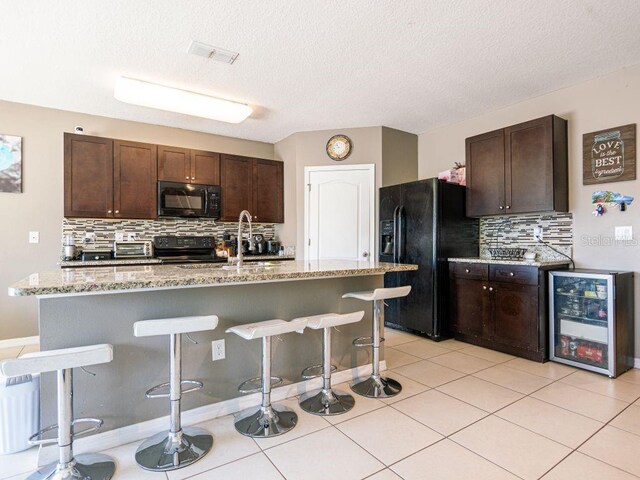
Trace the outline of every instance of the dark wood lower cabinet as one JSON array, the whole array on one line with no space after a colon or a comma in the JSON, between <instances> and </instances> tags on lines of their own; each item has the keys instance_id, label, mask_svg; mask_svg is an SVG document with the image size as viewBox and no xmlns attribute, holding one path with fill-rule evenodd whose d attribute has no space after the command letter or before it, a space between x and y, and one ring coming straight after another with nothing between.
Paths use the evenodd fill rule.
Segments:
<instances>
[{"instance_id":1,"label":"dark wood lower cabinet","mask_svg":"<svg viewBox=\"0 0 640 480\"><path fill-rule=\"evenodd\" d=\"M455 339L537 361L546 361L548 357L548 322L547 293L548 283L547 276L549 268L529 266L518 266L490 264L464 263L450 263L452 318L452 325ZM554 269L564 268L557 265Z\"/></svg>"}]
</instances>

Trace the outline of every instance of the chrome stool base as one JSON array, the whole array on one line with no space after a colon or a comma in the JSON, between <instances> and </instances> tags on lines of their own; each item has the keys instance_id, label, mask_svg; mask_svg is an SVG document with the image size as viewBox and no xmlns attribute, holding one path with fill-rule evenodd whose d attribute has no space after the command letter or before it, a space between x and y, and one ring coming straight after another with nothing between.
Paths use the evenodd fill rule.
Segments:
<instances>
[{"instance_id":1,"label":"chrome stool base","mask_svg":"<svg viewBox=\"0 0 640 480\"><path fill-rule=\"evenodd\" d=\"M372 376L365 380L351 385L351 390L360 395L372 398L387 398L392 397L400 393L402 389L401 383L393 379L380 376L376 377Z\"/></svg>"},{"instance_id":2,"label":"chrome stool base","mask_svg":"<svg viewBox=\"0 0 640 480\"><path fill-rule=\"evenodd\" d=\"M262 407L257 411L244 416L235 422L235 427L237 431L243 435L256 438L267 438L283 434L294 428L298 419L297 414L293 411L282 407L278 409L271 405L268 407Z\"/></svg>"},{"instance_id":3,"label":"chrome stool base","mask_svg":"<svg viewBox=\"0 0 640 480\"><path fill-rule=\"evenodd\" d=\"M172 434L168 431L158 433L144 441L138 448L135 454L135 459L139 466L146 470L160 472L173 470L185 467L199 460L213 447L213 436L204 429L192 427L184 427L180 433Z\"/></svg>"},{"instance_id":4,"label":"chrome stool base","mask_svg":"<svg viewBox=\"0 0 640 480\"><path fill-rule=\"evenodd\" d=\"M339 415L347 412L353 408L355 404L355 399L350 394L334 390L321 390L307 394L300 399L300 407L305 411L312 414L326 416Z\"/></svg>"},{"instance_id":5,"label":"chrome stool base","mask_svg":"<svg viewBox=\"0 0 640 480\"><path fill-rule=\"evenodd\" d=\"M65 468L59 468L59 462L53 463L41 468L29 476L26 480L107 480L111 479L115 471L115 461L110 457L103 454L94 454L93 453L76 455L71 465Z\"/></svg>"}]
</instances>

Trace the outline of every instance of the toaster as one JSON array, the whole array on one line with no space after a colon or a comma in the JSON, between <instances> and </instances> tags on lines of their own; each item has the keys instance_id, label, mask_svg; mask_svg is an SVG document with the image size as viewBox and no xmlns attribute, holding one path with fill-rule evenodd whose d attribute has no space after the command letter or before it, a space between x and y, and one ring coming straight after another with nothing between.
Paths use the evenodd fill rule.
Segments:
<instances>
[{"instance_id":1,"label":"toaster","mask_svg":"<svg viewBox=\"0 0 640 480\"><path fill-rule=\"evenodd\" d=\"M153 245L151 241L116 241L114 244L114 258L151 258L153 255Z\"/></svg>"}]
</instances>

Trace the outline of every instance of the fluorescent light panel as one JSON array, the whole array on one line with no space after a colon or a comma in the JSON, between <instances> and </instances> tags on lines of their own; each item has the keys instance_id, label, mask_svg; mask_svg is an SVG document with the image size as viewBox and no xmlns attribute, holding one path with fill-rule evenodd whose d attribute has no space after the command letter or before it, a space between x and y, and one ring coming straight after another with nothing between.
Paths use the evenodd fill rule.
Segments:
<instances>
[{"instance_id":1,"label":"fluorescent light panel","mask_svg":"<svg viewBox=\"0 0 640 480\"><path fill-rule=\"evenodd\" d=\"M239 123L245 120L252 112L252 108L247 105L210 96L142 81L120 76L116 81L114 92L115 98L123 102L153 108L231 123Z\"/></svg>"}]
</instances>

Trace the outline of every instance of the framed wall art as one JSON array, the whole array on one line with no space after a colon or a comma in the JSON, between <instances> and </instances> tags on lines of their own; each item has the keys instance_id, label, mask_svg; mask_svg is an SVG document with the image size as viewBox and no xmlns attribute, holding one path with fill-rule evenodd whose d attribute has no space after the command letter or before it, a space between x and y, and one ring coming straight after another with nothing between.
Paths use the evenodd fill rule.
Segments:
<instances>
[{"instance_id":1,"label":"framed wall art","mask_svg":"<svg viewBox=\"0 0 640 480\"><path fill-rule=\"evenodd\" d=\"M633 180L636 180L636 123L585 134L583 136L583 184L586 185Z\"/></svg>"},{"instance_id":2,"label":"framed wall art","mask_svg":"<svg viewBox=\"0 0 640 480\"><path fill-rule=\"evenodd\" d=\"M0 134L0 192L13 193L22 193L22 137Z\"/></svg>"}]
</instances>

